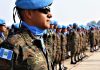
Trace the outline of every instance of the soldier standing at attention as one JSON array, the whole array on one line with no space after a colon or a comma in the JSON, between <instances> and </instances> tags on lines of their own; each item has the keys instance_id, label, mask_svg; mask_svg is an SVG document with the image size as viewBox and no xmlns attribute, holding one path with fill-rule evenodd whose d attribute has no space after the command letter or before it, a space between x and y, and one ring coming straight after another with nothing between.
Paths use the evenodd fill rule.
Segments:
<instances>
[{"instance_id":1,"label":"soldier standing at attention","mask_svg":"<svg viewBox=\"0 0 100 70\"><path fill-rule=\"evenodd\" d=\"M52 16L52 14L50 12L50 7L48 7L52 4L53 0L16 0L15 7L14 9L16 10L15 12L17 11L18 16L21 22L20 21L21 26L19 28L20 31L17 33L8 37L7 42L4 43L8 43L7 47L13 47L13 49L12 49L14 53L14 70L52 70L51 66L49 65L49 61L45 46L43 40L42 35L44 30L50 27L50 19ZM15 15L14 13L13 15Z\"/></svg>"},{"instance_id":2,"label":"soldier standing at attention","mask_svg":"<svg viewBox=\"0 0 100 70\"><path fill-rule=\"evenodd\" d=\"M50 59L52 67L53 69L53 50L52 52L53 48L53 31L54 25L52 21L50 23L50 28L45 31L46 33L43 34L44 41L46 48L48 52L48 57L49 55Z\"/></svg>"},{"instance_id":3,"label":"soldier standing at attention","mask_svg":"<svg viewBox=\"0 0 100 70\"><path fill-rule=\"evenodd\" d=\"M62 26L60 25L59 24L56 30L56 34L57 40L56 38L57 42L56 55L56 63L59 64L59 70L61 70L61 34Z\"/></svg>"},{"instance_id":4,"label":"soldier standing at attention","mask_svg":"<svg viewBox=\"0 0 100 70\"><path fill-rule=\"evenodd\" d=\"M66 48L67 41L66 36L66 26L62 25L61 38L61 66L62 70L67 70L67 67L65 67L64 62L64 61L66 58L67 53Z\"/></svg>"},{"instance_id":5,"label":"soldier standing at attention","mask_svg":"<svg viewBox=\"0 0 100 70\"><path fill-rule=\"evenodd\" d=\"M3 43L5 40L7 36L8 35L5 35L6 30L7 32L7 26L6 28L5 21L1 19L0 20L0 46L2 42ZM7 66L5 59L0 58L0 70L7 70L7 67L5 67L5 63ZM0 48L1 50L1 45Z\"/></svg>"},{"instance_id":6,"label":"soldier standing at attention","mask_svg":"<svg viewBox=\"0 0 100 70\"><path fill-rule=\"evenodd\" d=\"M5 40L5 36L4 33L7 29L7 27L5 25L5 21L1 19L0 20L0 44Z\"/></svg>"},{"instance_id":7,"label":"soldier standing at attention","mask_svg":"<svg viewBox=\"0 0 100 70\"><path fill-rule=\"evenodd\" d=\"M77 28L77 24L75 23L73 23L73 30L72 28L69 32L69 46L71 50L71 64L76 64L77 60L76 62L77 53L77 49L78 43L77 44L78 40Z\"/></svg>"},{"instance_id":8,"label":"soldier standing at attention","mask_svg":"<svg viewBox=\"0 0 100 70\"><path fill-rule=\"evenodd\" d=\"M56 31L58 24L57 25L58 22L54 20L53 23L54 26L53 31L53 37L52 35L53 39L53 45L52 54L53 64L52 67L53 65L53 70L57 70L57 69L56 56L57 52L56 54L57 48L57 36Z\"/></svg>"},{"instance_id":9,"label":"soldier standing at attention","mask_svg":"<svg viewBox=\"0 0 100 70\"><path fill-rule=\"evenodd\" d=\"M95 33L94 35L95 32L93 27L91 27L89 32L89 36L90 48L90 52L94 52L95 39Z\"/></svg>"}]
</instances>

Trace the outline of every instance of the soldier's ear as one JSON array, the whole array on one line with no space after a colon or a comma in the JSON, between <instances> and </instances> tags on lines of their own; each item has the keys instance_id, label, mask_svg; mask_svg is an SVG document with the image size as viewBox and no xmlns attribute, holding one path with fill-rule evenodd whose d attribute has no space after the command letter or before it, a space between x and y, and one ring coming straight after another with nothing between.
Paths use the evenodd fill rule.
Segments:
<instances>
[{"instance_id":1,"label":"soldier's ear","mask_svg":"<svg viewBox=\"0 0 100 70\"><path fill-rule=\"evenodd\" d=\"M26 10L24 11L26 16L24 16L28 18L26 19L31 19L32 12L28 10Z\"/></svg>"}]
</instances>

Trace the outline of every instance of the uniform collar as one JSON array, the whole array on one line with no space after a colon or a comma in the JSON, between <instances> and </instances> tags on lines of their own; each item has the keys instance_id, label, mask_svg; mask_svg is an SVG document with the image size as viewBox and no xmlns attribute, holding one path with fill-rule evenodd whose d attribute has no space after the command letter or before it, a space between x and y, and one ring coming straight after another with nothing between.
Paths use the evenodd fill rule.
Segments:
<instances>
[{"instance_id":1,"label":"uniform collar","mask_svg":"<svg viewBox=\"0 0 100 70\"><path fill-rule=\"evenodd\" d=\"M3 32L0 32L0 36L2 36Z\"/></svg>"},{"instance_id":2,"label":"uniform collar","mask_svg":"<svg viewBox=\"0 0 100 70\"><path fill-rule=\"evenodd\" d=\"M39 36L43 35L44 30L39 28L35 26L31 26L26 23L27 22L22 21L22 23L21 24L26 27L29 31L31 31L33 35L41 35Z\"/></svg>"}]
</instances>

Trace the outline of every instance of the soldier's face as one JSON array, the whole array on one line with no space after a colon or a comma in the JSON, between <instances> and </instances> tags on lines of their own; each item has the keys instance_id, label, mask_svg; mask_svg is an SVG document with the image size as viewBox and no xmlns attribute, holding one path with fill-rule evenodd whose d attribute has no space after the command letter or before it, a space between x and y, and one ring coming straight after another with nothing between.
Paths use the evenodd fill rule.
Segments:
<instances>
[{"instance_id":1,"label":"soldier's face","mask_svg":"<svg viewBox=\"0 0 100 70\"><path fill-rule=\"evenodd\" d=\"M54 25L54 29L57 29L57 25Z\"/></svg>"},{"instance_id":2,"label":"soldier's face","mask_svg":"<svg viewBox=\"0 0 100 70\"><path fill-rule=\"evenodd\" d=\"M38 27L44 29L50 28L50 19L52 16L50 12L46 13L41 12L37 10L33 11L35 10L31 10L29 16L30 25L33 25Z\"/></svg>"},{"instance_id":3,"label":"soldier's face","mask_svg":"<svg viewBox=\"0 0 100 70\"><path fill-rule=\"evenodd\" d=\"M62 32L60 31L63 29L59 28L57 30L58 32Z\"/></svg>"},{"instance_id":4,"label":"soldier's face","mask_svg":"<svg viewBox=\"0 0 100 70\"><path fill-rule=\"evenodd\" d=\"M63 32L67 32L67 29L62 29Z\"/></svg>"},{"instance_id":5,"label":"soldier's face","mask_svg":"<svg viewBox=\"0 0 100 70\"><path fill-rule=\"evenodd\" d=\"M50 25L50 28L53 29L54 27L54 25Z\"/></svg>"},{"instance_id":6,"label":"soldier's face","mask_svg":"<svg viewBox=\"0 0 100 70\"><path fill-rule=\"evenodd\" d=\"M4 32L8 29L7 28L6 26L0 26L0 32Z\"/></svg>"}]
</instances>

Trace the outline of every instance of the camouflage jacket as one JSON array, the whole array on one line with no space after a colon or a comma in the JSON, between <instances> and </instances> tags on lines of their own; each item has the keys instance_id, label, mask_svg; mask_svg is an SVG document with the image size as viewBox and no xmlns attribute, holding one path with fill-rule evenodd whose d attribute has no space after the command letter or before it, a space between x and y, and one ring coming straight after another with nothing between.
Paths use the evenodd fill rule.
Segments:
<instances>
[{"instance_id":1,"label":"camouflage jacket","mask_svg":"<svg viewBox=\"0 0 100 70\"><path fill-rule=\"evenodd\" d=\"M14 48L12 49L14 52L14 63L15 69L13 70L20 70L22 68L23 70L29 70L29 68L32 70L50 70L50 67L49 67L47 55L43 52L43 48L41 44L39 39L41 38L38 36L33 35L32 33L23 26L19 29L21 31L17 31L19 32L15 34L15 33L11 35L9 35L9 36L5 43L6 43L6 46ZM28 68L26 69L27 68L23 68L25 67L27 67L28 66ZM25 66L23 65L28 65L26 66ZM19 68L17 67L18 65L19 67ZM21 67L23 66L24 66L24 67Z\"/></svg>"}]
</instances>

